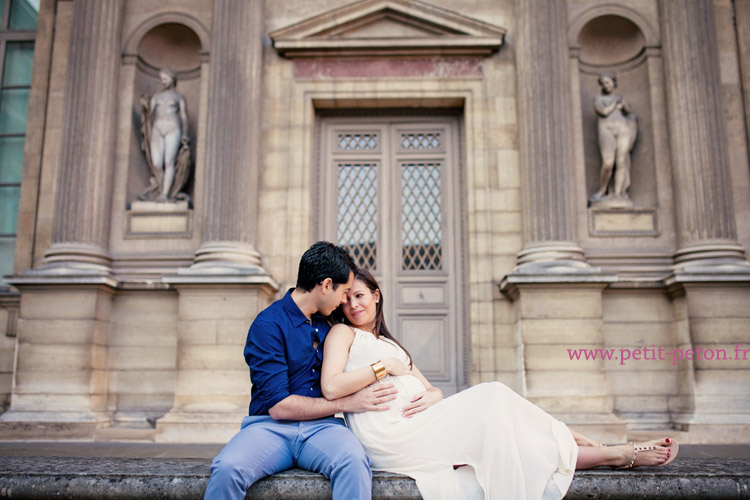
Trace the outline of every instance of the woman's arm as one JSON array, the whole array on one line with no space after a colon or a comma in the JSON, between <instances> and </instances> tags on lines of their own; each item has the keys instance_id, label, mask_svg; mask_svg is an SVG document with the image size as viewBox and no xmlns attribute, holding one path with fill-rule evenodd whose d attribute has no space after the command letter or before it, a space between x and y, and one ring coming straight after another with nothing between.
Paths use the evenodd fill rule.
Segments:
<instances>
[{"instance_id":1,"label":"woman's arm","mask_svg":"<svg viewBox=\"0 0 750 500\"><path fill-rule=\"evenodd\" d=\"M616 99L608 100L610 99L605 99L601 96L596 96L594 100L594 105L596 113L602 117L606 117L612 113L615 109L619 101Z\"/></svg>"},{"instance_id":2,"label":"woman's arm","mask_svg":"<svg viewBox=\"0 0 750 500\"><path fill-rule=\"evenodd\" d=\"M321 387L324 397L329 400L341 398L354 393L372 384L377 380L373 369L370 365L348 372L344 371L352 343L354 339L354 331L346 325L338 324L333 327L326 337L324 344L324 356L321 377ZM395 375L404 374L408 372L401 362L392 358L382 359L388 374Z\"/></svg>"}]
</instances>

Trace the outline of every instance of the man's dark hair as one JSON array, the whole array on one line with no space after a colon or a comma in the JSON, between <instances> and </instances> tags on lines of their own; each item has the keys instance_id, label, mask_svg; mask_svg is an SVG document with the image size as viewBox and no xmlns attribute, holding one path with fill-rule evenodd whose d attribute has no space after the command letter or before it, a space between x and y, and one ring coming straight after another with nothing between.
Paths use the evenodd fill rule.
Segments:
<instances>
[{"instance_id":1,"label":"man's dark hair","mask_svg":"<svg viewBox=\"0 0 750 500\"><path fill-rule=\"evenodd\" d=\"M326 241L320 241L313 244L303 255L300 261L296 288L306 291L310 291L318 284L328 278L332 279L334 291L341 284L349 282L350 272L356 272L356 267L350 255L342 248Z\"/></svg>"}]
</instances>

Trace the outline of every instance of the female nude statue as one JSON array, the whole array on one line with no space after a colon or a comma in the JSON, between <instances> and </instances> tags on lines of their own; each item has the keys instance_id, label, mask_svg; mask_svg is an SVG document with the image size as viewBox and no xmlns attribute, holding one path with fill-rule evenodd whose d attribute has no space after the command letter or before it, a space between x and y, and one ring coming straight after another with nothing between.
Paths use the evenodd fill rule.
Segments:
<instances>
[{"instance_id":1,"label":"female nude statue","mask_svg":"<svg viewBox=\"0 0 750 500\"><path fill-rule=\"evenodd\" d=\"M190 162L189 138L187 134L188 123L186 102L184 96L175 90L176 82L176 72L169 68L164 68L158 73L163 89L150 97L141 96L142 118L142 146L151 170L150 186L139 198L147 200L164 201L187 198L185 194L180 192L187 180Z\"/></svg>"},{"instance_id":2,"label":"female nude statue","mask_svg":"<svg viewBox=\"0 0 750 500\"><path fill-rule=\"evenodd\" d=\"M600 174L600 188L588 201L595 202L603 200L605 196L623 199L629 199L627 191L630 186L630 154L637 136L637 119L629 104L622 96L612 93L617 86L616 76L608 71L600 74L598 81L602 89L602 95L596 96L594 100L594 106L598 117L598 137L602 162ZM610 183L614 174L614 182Z\"/></svg>"}]
</instances>

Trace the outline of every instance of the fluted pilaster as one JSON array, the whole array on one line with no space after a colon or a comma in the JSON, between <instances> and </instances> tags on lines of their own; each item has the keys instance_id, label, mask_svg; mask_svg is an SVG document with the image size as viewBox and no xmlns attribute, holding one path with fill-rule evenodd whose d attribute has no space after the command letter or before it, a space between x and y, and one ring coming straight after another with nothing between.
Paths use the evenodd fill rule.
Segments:
<instances>
[{"instance_id":1,"label":"fluted pilaster","mask_svg":"<svg viewBox=\"0 0 750 500\"><path fill-rule=\"evenodd\" d=\"M744 260L744 251L737 241L722 104L715 21L713 11L713 2L709 0L693 0L686 2L662 0L659 5L663 41L673 176L675 189L679 249L674 257L677 265L697 260L707 263L721 259Z\"/></svg>"},{"instance_id":2,"label":"fluted pilaster","mask_svg":"<svg viewBox=\"0 0 750 500\"><path fill-rule=\"evenodd\" d=\"M565 0L519 0L517 4L519 28L516 57L518 73L519 140L522 177L522 187L524 248L518 255L519 265L531 262L566 260L583 260L583 251L576 243L576 231L573 194L573 136L571 128L572 109L567 47L567 17Z\"/></svg>"},{"instance_id":3,"label":"fluted pilaster","mask_svg":"<svg viewBox=\"0 0 750 500\"><path fill-rule=\"evenodd\" d=\"M116 126L117 89L120 60L123 0L76 0L73 9L70 49L68 57L61 152L59 162L55 214L51 248L45 253L45 264L64 267L106 270L109 266L108 243Z\"/></svg>"},{"instance_id":4,"label":"fluted pilaster","mask_svg":"<svg viewBox=\"0 0 750 500\"><path fill-rule=\"evenodd\" d=\"M263 10L261 1L215 0L213 9L212 46L210 67L206 151L205 188L200 209L204 212L202 230L203 241L195 257L196 266L221 266L261 267L260 256L253 246L256 228L259 162L258 158L260 113L262 81L261 74Z\"/></svg>"}]
</instances>

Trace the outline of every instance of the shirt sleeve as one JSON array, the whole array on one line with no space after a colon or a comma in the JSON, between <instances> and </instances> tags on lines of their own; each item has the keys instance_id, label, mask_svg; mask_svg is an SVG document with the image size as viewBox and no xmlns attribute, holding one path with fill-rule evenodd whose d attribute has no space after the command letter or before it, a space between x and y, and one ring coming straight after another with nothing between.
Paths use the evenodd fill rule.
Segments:
<instances>
[{"instance_id":1,"label":"shirt sleeve","mask_svg":"<svg viewBox=\"0 0 750 500\"><path fill-rule=\"evenodd\" d=\"M245 359L250 368L251 381L256 389L254 397L259 397L267 411L290 394L289 388L288 367L285 352L285 342L280 326L272 322L257 320L250 327L244 352Z\"/></svg>"}]
</instances>

